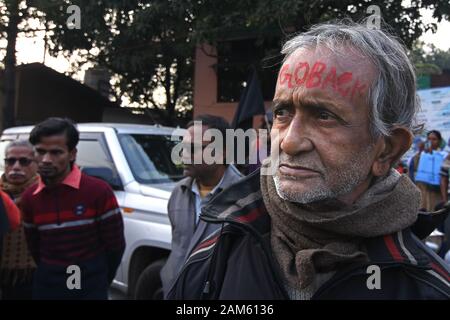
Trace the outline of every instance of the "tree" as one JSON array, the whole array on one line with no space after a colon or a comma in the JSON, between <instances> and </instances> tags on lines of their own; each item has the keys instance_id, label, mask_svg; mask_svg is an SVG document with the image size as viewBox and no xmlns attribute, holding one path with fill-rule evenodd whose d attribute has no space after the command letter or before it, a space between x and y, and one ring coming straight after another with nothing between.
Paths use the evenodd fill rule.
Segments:
<instances>
[{"instance_id":1,"label":"tree","mask_svg":"<svg viewBox=\"0 0 450 320\"><path fill-rule=\"evenodd\" d=\"M322 0L314 1L282 0L227 1L209 0L199 0L197 6L195 32L198 37L205 40L214 42L218 39L226 37L230 31L238 29L245 29L264 36L263 31L272 30L272 34L283 36L290 33L303 31L313 24L334 19L350 18L357 21L369 16L367 9L373 5L379 6L382 19L393 28L394 33L398 35L408 47L425 32L429 30L436 30L436 23L427 24L423 22L421 9L432 9L433 15L439 22L443 19L448 19L450 12L450 3L446 0L429 0L425 1L413 0L409 5L403 1L384 0L358 1L351 0L337 1Z\"/></svg>"},{"instance_id":2,"label":"tree","mask_svg":"<svg viewBox=\"0 0 450 320\"><path fill-rule=\"evenodd\" d=\"M450 50L447 51L437 48L432 44L427 45L420 41L416 41L413 47L410 51L410 57L416 68L418 76L424 75L441 74L443 70L450 70Z\"/></svg>"},{"instance_id":3,"label":"tree","mask_svg":"<svg viewBox=\"0 0 450 320\"><path fill-rule=\"evenodd\" d=\"M34 36L36 32L43 30L41 29L35 29L30 26L30 21L37 20L45 25L45 16L35 6L35 1L31 0L0 0L0 30L1 38L6 40L6 48L2 48L4 56L3 63L4 71L3 84L4 102L3 109L1 113L1 127L4 129L13 126L15 123L15 68L17 63L16 58L16 47L17 39L20 34L27 36ZM55 1L47 0L42 0L41 3L47 8L55 7ZM58 29L62 30L61 24Z\"/></svg>"},{"instance_id":4,"label":"tree","mask_svg":"<svg viewBox=\"0 0 450 320\"><path fill-rule=\"evenodd\" d=\"M159 113L165 124L174 125L177 117L176 106L186 109L192 105L192 85L194 44L191 39L190 30L191 21L189 7L180 5L181 2L162 0L153 2L145 6L137 6L128 12L129 23L116 26L117 34L101 51L98 57L98 62L120 76L121 80L116 88L118 95L126 93L140 105L149 107ZM163 88L164 96L158 100L154 93L157 88Z\"/></svg>"},{"instance_id":5,"label":"tree","mask_svg":"<svg viewBox=\"0 0 450 320\"><path fill-rule=\"evenodd\" d=\"M4 72L3 85L4 101L3 112L1 112L1 124L2 128L7 128L14 125L15 82L16 50L16 42L18 34L22 32L28 32L29 30L28 20L32 18L37 18L38 16L36 11L31 8L28 8L25 1L17 0L6 0L4 1L0 1L0 30L1 38L6 39L7 43L3 62Z\"/></svg>"},{"instance_id":6,"label":"tree","mask_svg":"<svg viewBox=\"0 0 450 320\"><path fill-rule=\"evenodd\" d=\"M89 62L108 69L113 73L114 83L114 95L119 102L123 96L127 96L132 104L153 109L166 125L175 125L178 117L189 115L189 110L192 104L192 84L194 43L192 42L191 29L192 16L189 1L158 0L149 2L133 0L126 1L108 0L94 2L80 0L70 2L81 8L81 30L57 30L48 34L51 54L62 53L68 57L76 50L84 62ZM37 7L45 13L47 21L50 25L62 26L66 17L63 15L66 5L62 4L58 7L45 7L46 1L35 0ZM163 96L158 98L154 92L159 88L163 90ZM99 54L91 54L96 48Z\"/></svg>"},{"instance_id":7,"label":"tree","mask_svg":"<svg viewBox=\"0 0 450 320\"><path fill-rule=\"evenodd\" d=\"M5 71L4 72L4 108L2 116L2 127L7 128L13 125L14 121L14 109L15 87L15 76L16 54L15 50L17 34L18 34L18 26L21 19L19 15L19 1L7 1L6 3L2 3L1 12L4 12L8 14L7 25L2 23L2 33L6 33L7 44L4 62ZM4 18L1 22L5 22Z\"/></svg>"},{"instance_id":8,"label":"tree","mask_svg":"<svg viewBox=\"0 0 450 320\"><path fill-rule=\"evenodd\" d=\"M30 13L37 14L45 26L49 53L55 55L61 53L69 57L76 52L80 59L74 70L87 62L109 69L113 74L115 96L119 102L124 96L129 98L130 103L155 110L166 124L175 124L180 116L189 115L192 99L194 49L196 44L205 42L215 45L238 34L254 38L263 54L256 55L254 65L261 64L261 56L279 56L279 49L282 40L292 33L306 30L310 25L331 19L347 17L357 20L368 16L367 9L370 5L378 5L381 10L381 16L403 40L408 47L427 30L435 30L436 24L425 24L421 18L421 9L427 8L433 11L433 15L439 21L449 18L450 4L447 0L412 0L409 7L402 1L387 0L365 1L342 1L318 0L313 2L304 0L161 0L146 1L140 0L98 0L94 2L89 0L28 0L23 10L29 14L20 16L21 21L26 21ZM79 6L81 13L81 29L68 29L67 22L69 5ZM0 21L14 21L14 10L2 7ZM7 29L11 34L7 41L14 48L14 28L8 24ZM25 1L3 0L12 3ZM23 30L19 22L19 34ZM155 92L163 92L159 98ZM267 46L269 42L277 45ZM0 31L5 32L4 26Z\"/></svg>"},{"instance_id":9,"label":"tree","mask_svg":"<svg viewBox=\"0 0 450 320\"><path fill-rule=\"evenodd\" d=\"M257 48L264 51L264 56L278 56L281 40L289 33L305 30L312 24L331 19L347 17L358 20L368 16L367 9L372 4L380 6L383 19L394 27L394 32L400 36L409 47L424 31L437 28L435 24L425 25L421 19L420 8L430 8L437 19L447 18L450 11L449 3L443 0L425 1L412 1L411 6L407 7L399 1L384 0L372 1L339 1L320 0L315 2L294 0L264 0L232 1L210 0L164 0L144 1L134 0L124 1L102 0L92 5L90 1L71 1L80 6L82 14L82 30L73 30L63 33L59 32L50 37L53 42L62 45L67 55L71 54L74 49L83 49L87 52L93 48L98 47L100 52L96 57L88 54L86 60L107 68L115 75L115 94L118 100L123 96L128 96L131 102L140 106L151 108L160 114L166 124L174 124L181 110L188 110L192 103L193 69L194 48L196 44L206 42L216 45L220 41L228 39L237 33L245 33L255 38L258 43ZM63 16L57 13L54 18L47 12L47 19L54 21ZM163 98L157 99L155 93L158 88L163 92ZM257 60L255 66L261 65L261 61ZM277 47L268 44L278 43Z\"/></svg>"},{"instance_id":10,"label":"tree","mask_svg":"<svg viewBox=\"0 0 450 320\"><path fill-rule=\"evenodd\" d=\"M230 1L200 0L195 11L194 34L198 42L207 42L218 48L218 70L227 70L227 80L232 83L240 85L228 88L227 96L239 96L238 92L243 90L243 84L248 74L248 66L252 65L261 74L265 75L267 79L262 79L262 85L268 84L273 86L274 81L270 77L276 78L276 73L269 69L276 69L282 58L280 52L281 43L293 34L307 30L311 25L335 19L349 18L355 21L359 21L372 15L374 11L368 11L369 7L375 5L380 9L381 18L389 25L392 32L401 38L408 48L426 31L436 29L436 23L425 24L421 18L424 8L432 10L434 16L439 22L450 15L450 5L448 0L420 1L412 1L408 7L404 1L379 0L375 1L334 1L324 0L310 1L286 0ZM237 40L254 41L252 52L253 61L246 59L244 64L231 55L225 58L228 53L223 43ZM264 94L271 93L266 87ZM231 79L233 75L240 78Z\"/></svg>"},{"instance_id":11,"label":"tree","mask_svg":"<svg viewBox=\"0 0 450 320\"><path fill-rule=\"evenodd\" d=\"M428 47L428 50L426 52L422 49L424 51L423 56L423 61L435 65L442 70L446 70L445 69L449 70L450 68L450 50L447 50L447 51L437 48L432 44L429 45L424 47Z\"/></svg>"}]
</instances>

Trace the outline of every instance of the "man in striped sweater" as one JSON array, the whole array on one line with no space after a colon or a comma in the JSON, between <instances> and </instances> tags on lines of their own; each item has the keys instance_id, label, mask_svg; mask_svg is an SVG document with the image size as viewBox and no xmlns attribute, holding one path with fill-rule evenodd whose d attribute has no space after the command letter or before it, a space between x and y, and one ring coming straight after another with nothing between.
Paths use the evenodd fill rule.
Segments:
<instances>
[{"instance_id":1,"label":"man in striped sweater","mask_svg":"<svg viewBox=\"0 0 450 320\"><path fill-rule=\"evenodd\" d=\"M112 189L103 181L83 174L75 164L79 134L71 120L56 118L50 118L35 126L30 135L30 142L34 145L41 181L36 185L26 190L22 199L23 218L29 247L38 267L35 275L33 287L33 299L107 299L108 288L114 277L121 260L125 246L122 216Z\"/></svg>"}]
</instances>

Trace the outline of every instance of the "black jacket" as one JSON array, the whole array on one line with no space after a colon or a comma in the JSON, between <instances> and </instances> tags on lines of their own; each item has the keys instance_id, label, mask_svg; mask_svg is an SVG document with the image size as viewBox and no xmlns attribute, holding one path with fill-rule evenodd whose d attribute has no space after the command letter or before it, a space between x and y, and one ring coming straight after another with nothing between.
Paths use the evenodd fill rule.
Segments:
<instances>
[{"instance_id":1,"label":"black jacket","mask_svg":"<svg viewBox=\"0 0 450 320\"><path fill-rule=\"evenodd\" d=\"M203 208L201 218L208 222L222 224L222 228L200 243L191 254L168 295L168 299L289 299L283 286L279 269L271 252L270 239L270 218L265 208L259 188L259 173L256 172L215 196L208 205ZM449 268L441 259L424 245L408 228L397 233L374 238L366 239L364 243L370 262L363 264L350 264L337 271L332 278L322 285L311 299L450 299ZM381 289L369 289L367 284L372 273L367 270L372 264L380 267Z\"/></svg>"}]
</instances>

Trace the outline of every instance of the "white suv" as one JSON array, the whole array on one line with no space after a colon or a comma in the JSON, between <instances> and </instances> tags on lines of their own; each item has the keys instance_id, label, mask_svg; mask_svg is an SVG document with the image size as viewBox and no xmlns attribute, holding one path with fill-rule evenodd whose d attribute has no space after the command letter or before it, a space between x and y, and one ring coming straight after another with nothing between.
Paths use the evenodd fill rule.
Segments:
<instances>
[{"instance_id":1,"label":"white suv","mask_svg":"<svg viewBox=\"0 0 450 320\"><path fill-rule=\"evenodd\" d=\"M167 213L167 202L176 181L182 178L182 168L172 163L171 158L172 147L180 141L183 130L178 129L175 136L175 129L166 127L126 124L87 123L77 125L80 135L76 162L84 173L106 180L113 188L124 217L126 249L114 281L113 286L132 297L143 299L157 299L162 297L161 283L159 273L170 251L171 245L171 228ZM6 145L13 140L28 139L32 126L8 128L3 133L0 140L0 169L3 173L3 159Z\"/></svg>"}]
</instances>

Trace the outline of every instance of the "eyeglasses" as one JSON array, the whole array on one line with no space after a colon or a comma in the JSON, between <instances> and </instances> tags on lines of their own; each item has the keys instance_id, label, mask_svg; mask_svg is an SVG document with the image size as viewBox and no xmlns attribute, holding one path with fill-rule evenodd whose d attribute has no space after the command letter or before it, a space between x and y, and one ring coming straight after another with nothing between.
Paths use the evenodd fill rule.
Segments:
<instances>
[{"instance_id":1,"label":"eyeglasses","mask_svg":"<svg viewBox=\"0 0 450 320\"><path fill-rule=\"evenodd\" d=\"M11 157L12 158L5 158L4 160L6 165L9 166L14 166L14 164L18 161L20 166L21 166L25 167L30 165L34 160L24 157L19 158L15 158Z\"/></svg>"}]
</instances>

